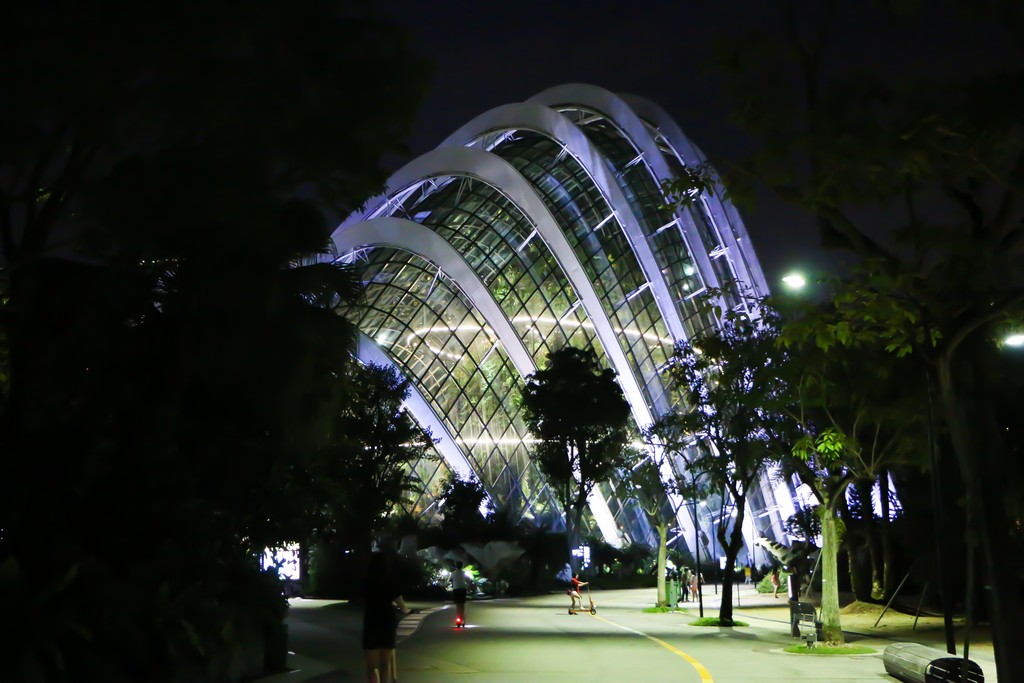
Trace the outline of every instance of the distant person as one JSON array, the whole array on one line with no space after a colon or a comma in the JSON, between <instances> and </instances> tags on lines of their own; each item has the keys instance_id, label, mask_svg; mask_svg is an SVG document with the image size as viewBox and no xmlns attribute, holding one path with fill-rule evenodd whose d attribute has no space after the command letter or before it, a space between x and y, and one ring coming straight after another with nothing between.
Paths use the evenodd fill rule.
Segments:
<instances>
[{"instance_id":1,"label":"distant person","mask_svg":"<svg viewBox=\"0 0 1024 683\"><path fill-rule=\"evenodd\" d=\"M779 567L773 567L770 580L773 587L773 598L778 598L777 594L780 587Z\"/></svg>"},{"instance_id":2,"label":"distant person","mask_svg":"<svg viewBox=\"0 0 1024 683\"><path fill-rule=\"evenodd\" d=\"M405 615L412 612L406 605L395 582L388 557L380 552L374 552L370 557L362 595L364 602L362 645L365 656L368 683L397 683L396 636L398 622L393 605L397 606Z\"/></svg>"},{"instance_id":3,"label":"distant person","mask_svg":"<svg viewBox=\"0 0 1024 683\"><path fill-rule=\"evenodd\" d=\"M578 609L582 609L582 598L579 589L583 586L588 585L588 582L582 582L579 578L579 573L577 572L570 580L569 594L571 599L571 605L570 609L574 610ZM577 608L577 602L578 601L579 605Z\"/></svg>"},{"instance_id":4,"label":"distant person","mask_svg":"<svg viewBox=\"0 0 1024 683\"><path fill-rule=\"evenodd\" d=\"M748 565L744 567L744 575L745 579L744 584L752 584L752 567Z\"/></svg>"},{"instance_id":5,"label":"distant person","mask_svg":"<svg viewBox=\"0 0 1024 683\"><path fill-rule=\"evenodd\" d=\"M451 572L450 579L452 598L456 608L456 627L464 627L465 623L465 604L467 596L466 579L462 562L456 562L454 571Z\"/></svg>"},{"instance_id":6,"label":"distant person","mask_svg":"<svg viewBox=\"0 0 1024 683\"><path fill-rule=\"evenodd\" d=\"M693 601L697 601L698 599L700 579L699 573L695 571L690 578L690 584L691 596Z\"/></svg>"}]
</instances>

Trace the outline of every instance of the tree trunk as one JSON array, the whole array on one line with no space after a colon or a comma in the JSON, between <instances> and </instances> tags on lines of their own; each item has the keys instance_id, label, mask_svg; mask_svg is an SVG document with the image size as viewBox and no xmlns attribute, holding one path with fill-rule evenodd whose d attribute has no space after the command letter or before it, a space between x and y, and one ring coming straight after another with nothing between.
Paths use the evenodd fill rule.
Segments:
<instances>
[{"instance_id":1,"label":"tree trunk","mask_svg":"<svg viewBox=\"0 0 1024 683\"><path fill-rule=\"evenodd\" d=\"M846 548L848 567L848 572L852 591L857 601L868 602L872 599L872 587L875 576L872 566L870 573L864 565L858 548L851 544L847 544ZM870 562L873 563L874 553L869 547Z\"/></svg>"},{"instance_id":2,"label":"tree trunk","mask_svg":"<svg viewBox=\"0 0 1024 683\"><path fill-rule=\"evenodd\" d=\"M656 526L659 538L659 543L657 559L657 606L671 608L675 605L670 605L667 598L666 587L666 572L667 546L668 524L660 523Z\"/></svg>"},{"instance_id":3,"label":"tree trunk","mask_svg":"<svg viewBox=\"0 0 1024 683\"><path fill-rule=\"evenodd\" d=\"M857 600L881 600L884 596L884 567L885 559L879 543L873 532L874 528L874 520L872 526L868 528L867 542L868 544L871 575L871 586L867 596L861 597L858 593Z\"/></svg>"},{"instance_id":4,"label":"tree trunk","mask_svg":"<svg viewBox=\"0 0 1024 683\"><path fill-rule=\"evenodd\" d=\"M578 494L576 500L573 512L574 516L573 525L574 536L571 542L571 549L579 547L582 543L583 538L582 529L582 522L585 508L587 504L587 498L581 494ZM582 568L583 557L577 561L578 568Z\"/></svg>"},{"instance_id":5,"label":"tree trunk","mask_svg":"<svg viewBox=\"0 0 1024 683\"><path fill-rule=\"evenodd\" d=\"M734 569L737 557L743 546L742 530L745 516L745 496L733 496L737 511L737 515L727 542L724 546L726 562L726 568L723 575L720 597L721 601L719 615L719 619L722 625L733 625L733 603L732 596L735 573ZM719 540L723 540L720 535Z\"/></svg>"},{"instance_id":6,"label":"tree trunk","mask_svg":"<svg viewBox=\"0 0 1024 683\"><path fill-rule=\"evenodd\" d=\"M568 556L568 563L573 574L578 570L578 563L572 553L575 547L574 515L571 507L567 507L563 509L565 521L565 526L566 548Z\"/></svg>"},{"instance_id":7,"label":"tree trunk","mask_svg":"<svg viewBox=\"0 0 1024 683\"><path fill-rule=\"evenodd\" d=\"M857 601L870 601L871 597L872 583L874 579L874 550L871 544L870 527L862 520L867 513L862 509L858 511L862 516L861 520L855 519L846 501L845 496L840 496L837 500L837 511L846 529L841 547L845 547L848 565L847 569L851 588ZM867 571L862 559L861 544L867 545L870 566ZM863 487L858 485L858 492L863 500ZM870 489L867 495L870 502Z\"/></svg>"},{"instance_id":8,"label":"tree trunk","mask_svg":"<svg viewBox=\"0 0 1024 683\"><path fill-rule=\"evenodd\" d=\"M883 470L879 478L881 513L879 531L882 554L882 600L887 601L891 598L896 586L893 578L894 562L891 543L889 474L887 470Z\"/></svg>"},{"instance_id":9,"label":"tree trunk","mask_svg":"<svg viewBox=\"0 0 1024 683\"><path fill-rule=\"evenodd\" d=\"M837 558L840 539L838 518L833 507L828 502L818 507L821 520L823 545L821 552L822 592L820 613L823 640L828 643L843 644L844 638L840 622L838 588L838 565Z\"/></svg>"},{"instance_id":10,"label":"tree trunk","mask_svg":"<svg viewBox=\"0 0 1024 683\"><path fill-rule=\"evenodd\" d=\"M858 601L880 600L883 595L883 560L881 556L881 550L876 532L876 517L873 504L873 491L875 480L857 482L861 505L861 519L858 526L862 540L867 551L870 576L870 584L866 586L862 584L854 584L853 589Z\"/></svg>"},{"instance_id":11,"label":"tree trunk","mask_svg":"<svg viewBox=\"0 0 1024 683\"><path fill-rule=\"evenodd\" d=\"M1024 651L1012 635L1018 630L1020 613L1023 608L1021 587L1017 572L1023 561L1018 540L1011 537L1006 503L1020 497L1016 481L1004 465L1013 460L1006 451L998 425L994 419L989 388L980 386L970 361L964 360L956 376L948 356L939 363L939 392L967 493L967 503L972 522L983 545L991 586L991 622L998 679L1008 681L1024 681Z\"/></svg>"},{"instance_id":12,"label":"tree trunk","mask_svg":"<svg viewBox=\"0 0 1024 683\"><path fill-rule=\"evenodd\" d=\"M310 592L311 585L310 568L310 540L300 543L298 556L299 562L299 582L301 591L300 595L304 596Z\"/></svg>"}]
</instances>

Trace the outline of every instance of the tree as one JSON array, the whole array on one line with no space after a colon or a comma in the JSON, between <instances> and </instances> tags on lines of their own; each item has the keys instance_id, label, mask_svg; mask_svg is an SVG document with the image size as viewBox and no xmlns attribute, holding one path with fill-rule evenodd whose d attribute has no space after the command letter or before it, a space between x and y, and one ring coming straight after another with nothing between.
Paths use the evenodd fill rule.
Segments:
<instances>
[{"instance_id":1,"label":"tree","mask_svg":"<svg viewBox=\"0 0 1024 683\"><path fill-rule=\"evenodd\" d=\"M696 475L704 475L710 488L728 493L737 512L731 528L721 520L716 533L726 558L727 571L723 580L719 618L724 626L732 626L732 602L733 568L743 544L742 532L748 496L760 476L765 476L767 464L777 459L787 446L785 424L769 407L782 387L778 375L784 358L777 344L777 322L769 309L763 309L763 316L757 319L743 312L726 312L720 328L712 329L689 341L679 342L666 370L685 410L670 413L656 421L656 433L688 434L691 438L705 441L711 448L699 449L689 465ZM681 450L680 445L672 445L671 450Z\"/></svg>"},{"instance_id":2,"label":"tree","mask_svg":"<svg viewBox=\"0 0 1024 683\"><path fill-rule=\"evenodd\" d=\"M439 499L444 517L442 527L447 532L455 535L461 540L474 540L474 536L482 527L485 521L485 516L481 514L481 507L487 499L487 493L482 483L474 477L463 478L453 471L446 477Z\"/></svg>"},{"instance_id":3,"label":"tree","mask_svg":"<svg viewBox=\"0 0 1024 683\"><path fill-rule=\"evenodd\" d=\"M1024 534L1020 530L1022 474L993 405L1007 366L995 342L1024 316L1022 192L1024 172L1024 71L1019 64L1000 64L989 73L937 77L930 81L915 74L912 83L899 83L890 75L842 72L828 59L834 27L844 21L843 10L860 3L829 2L821 13L801 14L798 2L787 6L780 31L758 30L759 37L736 43L727 58L742 125L762 143L757 153L728 174L733 187L743 178L806 210L816 222L824 244L850 252L855 260L844 288L832 294L833 311L807 323L802 337L827 349L839 345L916 355L923 361L937 419L948 433L966 490L970 532L983 547L990 585L998 676L1010 680L1024 680L1024 654L1012 641L1023 600L1020 569L1024 564ZM1021 12L1015 3L922 5L915 11L933 13L960 11L960 25L982 20L990 42L1012 44L1021 30ZM956 650L949 631L946 647Z\"/></svg>"},{"instance_id":4,"label":"tree","mask_svg":"<svg viewBox=\"0 0 1024 683\"><path fill-rule=\"evenodd\" d=\"M410 382L391 367L353 364L346 376L354 394L337 416L332 445L327 447L326 474L334 489L326 515L328 536L342 536L353 540L357 552L369 552L374 532L382 528L388 516L416 485L410 467L419 460L432 458L434 441L405 410L404 403L410 392Z\"/></svg>"},{"instance_id":5,"label":"tree","mask_svg":"<svg viewBox=\"0 0 1024 683\"><path fill-rule=\"evenodd\" d=\"M691 501L695 536L693 540L693 556L697 577L703 577L703 569L712 570L711 566L701 567L699 535L703 537L707 559L712 560L706 550L706 536L701 532L697 508L699 503L706 501L714 493L711 489L712 482L699 467L699 462L707 456L707 448L691 430L692 425L682 419L678 411L667 414L643 431L645 439L656 452L661 451L669 461L673 475L667 485L663 479L659 482L664 488L665 499L672 505L672 499L677 496L681 503L687 500ZM704 618L703 592L702 588L698 594L700 617ZM674 508L672 517L678 519L679 508ZM653 488L654 484L649 474L645 478ZM651 503L656 493L652 491L648 499Z\"/></svg>"},{"instance_id":6,"label":"tree","mask_svg":"<svg viewBox=\"0 0 1024 683\"><path fill-rule=\"evenodd\" d=\"M895 560L890 528L890 521L894 511L890 505L888 483L889 471L884 471L876 481L861 480L853 483L848 490L846 504L840 507L840 517L846 530L843 546L847 555L851 589L856 600L864 602L877 601L887 602L896 588L894 569ZM879 492L878 500L883 509L880 516L875 514L873 489L877 484ZM867 572L864 571L864 558L867 554Z\"/></svg>"},{"instance_id":7,"label":"tree","mask_svg":"<svg viewBox=\"0 0 1024 683\"><path fill-rule=\"evenodd\" d=\"M9 344L7 328L9 309L9 304L7 292L6 274L0 266L0 415L6 408L8 392L9 374Z\"/></svg>"},{"instance_id":8,"label":"tree","mask_svg":"<svg viewBox=\"0 0 1024 683\"><path fill-rule=\"evenodd\" d=\"M793 348L781 372L787 394L774 408L786 412L799 428L800 436L793 445L792 456L781 460L782 472L797 475L810 489L818 502L816 509L821 524L822 538L821 566L823 582L821 613L823 636L827 642L844 642L839 611L837 556L844 527L839 514L845 504L848 487L857 482L874 483L894 467L911 463L923 465L922 454L927 452L921 415L925 412L920 382L914 383L914 363L885 354L834 349L828 354L811 345Z\"/></svg>"},{"instance_id":9,"label":"tree","mask_svg":"<svg viewBox=\"0 0 1024 683\"><path fill-rule=\"evenodd\" d=\"M658 535L657 568L657 606L675 608L667 600L665 579L666 577L667 543L669 531L678 523L676 517L683 500L680 496L682 488L676 479L673 469L673 476L666 481L663 476L655 454L645 456L638 462L624 471L622 481L624 486L623 497L632 497L637 503ZM648 433L648 438L658 439L656 435Z\"/></svg>"},{"instance_id":10,"label":"tree","mask_svg":"<svg viewBox=\"0 0 1024 683\"><path fill-rule=\"evenodd\" d=\"M625 464L631 428L630 409L612 370L601 368L594 350L565 347L549 354L547 367L529 376L521 392L525 423L537 442L532 449L534 460L552 488L565 516L568 542L571 548L579 539L584 511L591 494L599 482L609 479Z\"/></svg>"}]
</instances>

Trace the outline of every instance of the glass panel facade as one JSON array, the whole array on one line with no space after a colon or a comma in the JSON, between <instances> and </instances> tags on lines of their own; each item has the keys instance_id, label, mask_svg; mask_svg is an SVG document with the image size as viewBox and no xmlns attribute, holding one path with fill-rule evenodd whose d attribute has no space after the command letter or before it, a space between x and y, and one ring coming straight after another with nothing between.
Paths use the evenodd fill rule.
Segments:
<instances>
[{"instance_id":1,"label":"glass panel facade","mask_svg":"<svg viewBox=\"0 0 1024 683\"><path fill-rule=\"evenodd\" d=\"M686 209L693 221L703 246L711 261L717 286L723 287L727 306L733 309L744 307L741 299L734 284L739 280L732 266L730 249L723 244L717 223L708 204L706 195ZM645 126L654 139L657 146L672 173L678 176L685 171L686 166L673 146L657 128L646 121Z\"/></svg>"},{"instance_id":2,"label":"glass panel facade","mask_svg":"<svg viewBox=\"0 0 1024 683\"><path fill-rule=\"evenodd\" d=\"M428 182L406 195L404 201L390 208L387 215L408 219L430 228L456 249L473 269L509 319L538 365L543 367L549 352L568 344L594 347L603 356L603 350L570 282L529 219L499 190L478 180L466 177L449 177Z\"/></svg>"},{"instance_id":3,"label":"glass panel facade","mask_svg":"<svg viewBox=\"0 0 1024 683\"><path fill-rule=\"evenodd\" d=\"M373 247L361 251L366 289L365 304L348 313L363 333L375 341L415 383L462 449L491 496L517 516L531 518L554 518L557 507L528 456L528 435L513 397L520 378L493 330L479 314L466 294L433 264L415 254L391 248ZM436 484L436 472L427 472L429 467L423 462L414 468L426 485ZM414 508L424 512L430 507L421 502Z\"/></svg>"},{"instance_id":4,"label":"glass panel facade","mask_svg":"<svg viewBox=\"0 0 1024 683\"><path fill-rule=\"evenodd\" d=\"M693 297L705 291L703 279L693 260L692 253L676 217L663 204L663 197L654 172L635 144L609 119L600 112L580 107L563 106L558 108L561 113L571 118L596 147L600 150L647 238L659 268L681 317L688 339L714 323L711 315L697 308Z\"/></svg>"},{"instance_id":5,"label":"glass panel facade","mask_svg":"<svg viewBox=\"0 0 1024 683\"><path fill-rule=\"evenodd\" d=\"M581 164L555 140L531 131L517 131L515 135L499 138L499 143L488 151L510 162L535 189L564 232L600 299L603 309L619 339L620 346L634 369L650 406L665 406L668 399L657 369L671 353L673 344L636 257L612 208Z\"/></svg>"}]
</instances>

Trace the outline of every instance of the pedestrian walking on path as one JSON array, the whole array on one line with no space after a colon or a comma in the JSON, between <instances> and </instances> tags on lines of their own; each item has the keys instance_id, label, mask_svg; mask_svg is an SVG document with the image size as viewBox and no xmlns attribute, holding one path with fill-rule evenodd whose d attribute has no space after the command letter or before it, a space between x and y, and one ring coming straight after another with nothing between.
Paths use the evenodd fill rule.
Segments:
<instances>
[{"instance_id":1,"label":"pedestrian walking on path","mask_svg":"<svg viewBox=\"0 0 1024 683\"><path fill-rule=\"evenodd\" d=\"M370 558L362 595L364 602L362 646L364 650L368 683L397 683L396 636L398 621L394 607L398 607L404 615L412 611L407 607L392 574L389 558L381 552L374 552Z\"/></svg>"}]
</instances>

